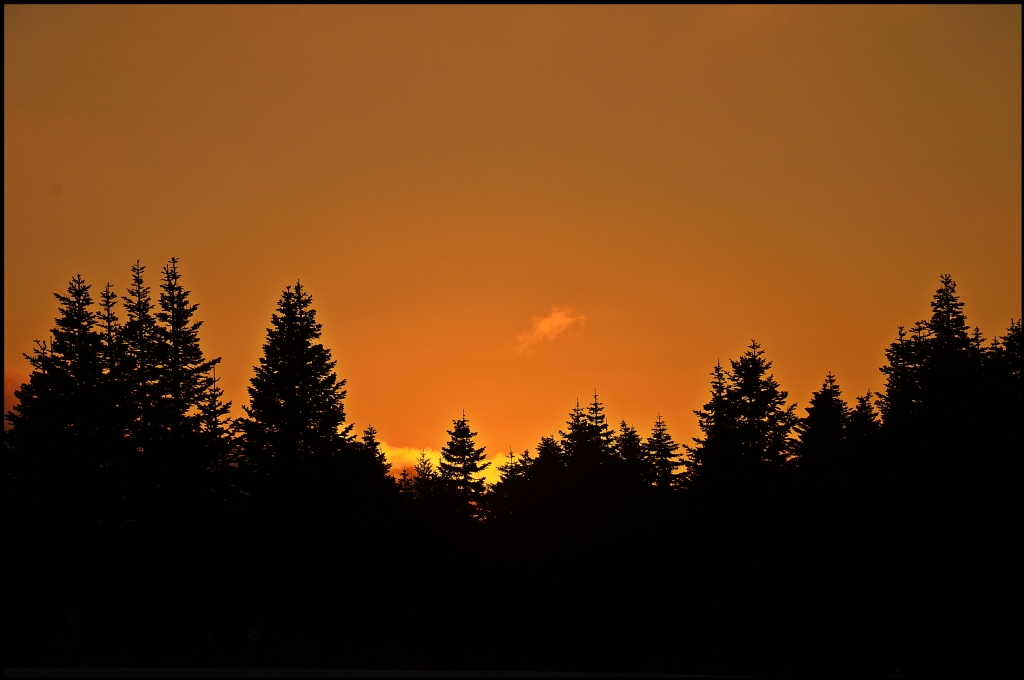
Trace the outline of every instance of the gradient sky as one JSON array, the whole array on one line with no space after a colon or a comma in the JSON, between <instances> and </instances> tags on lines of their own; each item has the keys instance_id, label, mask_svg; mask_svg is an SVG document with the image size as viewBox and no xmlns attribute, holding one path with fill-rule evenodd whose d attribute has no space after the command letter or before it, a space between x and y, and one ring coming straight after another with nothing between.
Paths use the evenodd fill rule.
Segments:
<instances>
[{"instance_id":1,"label":"gradient sky","mask_svg":"<svg viewBox=\"0 0 1024 680\"><path fill-rule=\"evenodd\" d=\"M441 448L452 420L464 410L489 454L525 449L562 426L573 404L598 390L612 420L625 419L647 432L659 411L679 441L698 434L692 410L705 403L714 362L737 357L753 337L764 345L776 376L801 408L831 369L849 397L882 387L883 350L899 326L924 317L941 273L955 276L970 319L990 337L1021 316L1021 7L4 7L4 392L26 376L25 351L52 326L57 292L78 272L99 290L107 280L123 291L136 258L148 265L151 285L169 256L177 256L202 318L206 354L222 357L222 383L239 410L279 292L298 278L307 287L349 390L347 412L360 429L372 421L402 465L403 449Z\"/></svg>"}]
</instances>

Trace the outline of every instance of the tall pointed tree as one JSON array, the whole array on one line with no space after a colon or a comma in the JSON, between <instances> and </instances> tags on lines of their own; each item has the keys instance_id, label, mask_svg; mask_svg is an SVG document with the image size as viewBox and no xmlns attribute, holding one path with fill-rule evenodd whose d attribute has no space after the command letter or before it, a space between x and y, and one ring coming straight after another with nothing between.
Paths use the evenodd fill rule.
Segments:
<instances>
[{"instance_id":1,"label":"tall pointed tree","mask_svg":"<svg viewBox=\"0 0 1024 680\"><path fill-rule=\"evenodd\" d=\"M594 465L599 464L614 456L615 433L610 428L604 413L604 408L595 391L592 403L584 410L578 402L570 414L566 431L559 431L562 447L567 463Z\"/></svg>"},{"instance_id":2,"label":"tall pointed tree","mask_svg":"<svg viewBox=\"0 0 1024 680\"><path fill-rule=\"evenodd\" d=\"M118 302L118 296L108 281L100 295L100 310L97 317L100 340L99 356L101 365L98 402L102 411L99 426L110 443L112 449L120 449L125 443L125 436L130 430L130 419L131 415L128 395L127 368L123 329L115 309Z\"/></svg>"},{"instance_id":3,"label":"tall pointed tree","mask_svg":"<svg viewBox=\"0 0 1024 680\"><path fill-rule=\"evenodd\" d=\"M317 341L321 337L322 325L317 320L311 297L299 283L294 286L285 289L272 316L263 350L249 388L250 404L244 408L248 417L241 422L248 454L266 468L286 468L338 453L350 442L351 425L345 425L345 380L338 380L330 350Z\"/></svg>"},{"instance_id":4,"label":"tall pointed tree","mask_svg":"<svg viewBox=\"0 0 1024 680\"><path fill-rule=\"evenodd\" d=\"M138 261L131 268L132 282L127 295L122 298L127 318L122 330L127 395L130 414L128 418L130 432L138 450L146 450L153 441L160 438L158 413L160 409L159 387L162 334L154 314L150 288L144 284L145 267Z\"/></svg>"},{"instance_id":5,"label":"tall pointed tree","mask_svg":"<svg viewBox=\"0 0 1024 680\"><path fill-rule=\"evenodd\" d=\"M839 447L846 437L846 431L851 415L850 408L842 398L840 388L834 375L829 371L820 390L813 393L807 410L807 416L796 425L800 440L798 447L799 465L806 473L828 467L830 456L833 460L839 453Z\"/></svg>"},{"instance_id":6,"label":"tall pointed tree","mask_svg":"<svg viewBox=\"0 0 1024 680\"><path fill-rule=\"evenodd\" d=\"M37 346L32 355L24 355L32 367L28 382L15 391L14 395L18 402L6 417L13 427L9 440L17 447L26 449L52 448L54 454L71 453L57 449L77 448L87 443L95 434L96 426L100 419L98 393L103 366L100 334L95 331L97 320L89 287L79 274L70 281L65 295L53 293L59 304L58 313L49 342L36 341Z\"/></svg>"},{"instance_id":7,"label":"tall pointed tree","mask_svg":"<svg viewBox=\"0 0 1024 680\"><path fill-rule=\"evenodd\" d=\"M668 430L667 425L659 413L650 436L644 444L645 456L653 473L653 482L658 489L667 490L677 485L677 476L676 471L681 465L677 452L680 447L673 439Z\"/></svg>"},{"instance_id":8,"label":"tall pointed tree","mask_svg":"<svg viewBox=\"0 0 1024 680\"><path fill-rule=\"evenodd\" d=\"M718 361L711 374L711 398L701 409L693 411L698 419L698 424L703 436L693 438L694 445L684 445L687 453L682 479L685 486L692 488L707 484L709 480L713 480L729 474L729 469L735 467L739 454L736 442L735 422L728 397L728 373Z\"/></svg>"},{"instance_id":9,"label":"tall pointed tree","mask_svg":"<svg viewBox=\"0 0 1024 680\"><path fill-rule=\"evenodd\" d=\"M386 455L377 439L377 430L369 423L367 427L363 432L357 449L368 473L373 476L390 478L391 463L387 461Z\"/></svg>"},{"instance_id":10,"label":"tall pointed tree","mask_svg":"<svg viewBox=\"0 0 1024 680\"><path fill-rule=\"evenodd\" d=\"M421 503L430 503L436 500L439 483L439 473L433 463L423 450L420 455L414 463L414 476L410 479L406 474L402 490L411 493L414 500Z\"/></svg>"},{"instance_id":11,"label":"tall pointed tree","mask_svg":"<svg viewBox=\"0 0 1024 680\"><path fill-rule=\"evenodd\" d=\"M177 257L172 257L162 271L161 292L159 299L159 310L155 316L162 325L162 337L159 373L159 384L162 408L161 421L173 440L200 432L201 426L200 402L220 396L210 392L210 374L213 366L220 362L220 357L207 362L200 347L199 332L203 322L193 318L199 306L189 301L190 292L182 286Z\"/></svg>"},{"instance_id":12,"label":"tall pointed tree","mask_svg":"<svg viewBox=\"0 0 1024 680\"><path fill-rule=\"evenodd\" d=\"M872 403L872 392L869 391L866 395L856 397L857 405L851 410L846 429L847 438L852 441L861 441L875 434L880 428L878 414Z\"/></svg>"},{"instance_id":13,"label":"tall pointed tree","mask_svg":"<svg viewBox=\"0 0 1024 680\"><path fill-rule=\"evenodd\" d=\"M118 297L108 282L100 295L100 311L97 317L101 342L101 362L104 373L109 376L114 376L122 359L122 347L121 328L118 316L115 309Z\"/></svg>"},{"instance_id":14,"label":"tall pointed tree","mask_svg":"<svg viewBox=\"0 0 1024 680\"><path fill-rule=\"evenodd\" d=\"M626 472L630 479L646 485L654 482L654 474L646 456L642 440L635 427L627 424L625 420L622 420L614 442L615 453L622 461Z\"/></svg>"},{"instance_id":15,"label":"tall pointed tree","mask_svg":"<svg viewBox=\"0 0 1024 680\"><path fill-rule=\"evenodd\" d=\"M786 405L787 394L769 372L771 365L757 341L752 341L747 351L737 360L730 360L731 370L724 373L719 365L713 373L712 398L703 411L696 411L705 438L695 438L695 447L686 447L690 453L687 485L697 483L735 491L772 489L782 483L792 467L794 443L790 436L798 420L794 405Z\"/></svg>"},{"instance_id":16,"label":"tall pointed tree","mask_svg":"<svg viewBox=\"0 0 1024 680\"><path fill-rule=\"evenodd\" d=\"M558 440L553 436L543 436L536 448L537 454L534 460L537 465L548 466L556 466L564 464L564 451Z\"/></svg>"},{"instance_id":17,"label":"tall pointed tree","mask_svg":"<svg viewBox=\"0 0 1024 680\"><path fill-rule=\"evenodd\" d=\"M491 464L485 461L484 451L486 447L476 447L475 442L476 433L471 431L464 413L461 418L453 421L453 429L447 431L450 439L441 450L441 457L438 470L440 477L462 502L474 502L484 493L485 481L481 474Z\"/></svg>"},{"instance_id":18,"label":"tall pointed tree","mask_svg":"<svg viewBox=\"0 0 1024 680\"><path fill-rule=\"evenodd\" d=\"M786 406L788 393L780 389L779 384L769 372L772 363L764 358L764 352L756 341L752 341L747 351L737 360L731 362L729 398L733 405L739 439L745 459L758 466L763 481L773 484L790 465L795 442L790 438L798 419L795 413L796 404Z\"/></svg>"},{"instance_id":19,"label":"tall pointed tree","mask_svg":"<svg viewBox=\"0 0 1024 680\"><path fill-rule=\"evenodd\" d=\"M897 339L885 351L887 362L880 370L886 377L886 389L879 401L884 421L888 427L907 428L923 416L937 423L963 417L981 403L979 391L983 357L980 334L972 334L963 310L964 306L956 292L956 283L948 274L940 277L941 285L931 300L932 315L928 320L918 321L909 333L900 328Z\"/></svg>"},{"instance_id":20,"label":"tall pointed tree","mask_svg":"<svg viewBox=\"0 0 1024 680\"><path fill-rule=\"evenodd\" d=\"M198 411L197 418L200 437L205 445L209 448L214 460L226 461L226 456L231 446L232 428L232 423L229 417L231 402L224 402L224 390L218 385L221 379L216 374L216 363L210 367L211 372L205 383L204 389L198 400Z\"/></svg>"}]
</instances>

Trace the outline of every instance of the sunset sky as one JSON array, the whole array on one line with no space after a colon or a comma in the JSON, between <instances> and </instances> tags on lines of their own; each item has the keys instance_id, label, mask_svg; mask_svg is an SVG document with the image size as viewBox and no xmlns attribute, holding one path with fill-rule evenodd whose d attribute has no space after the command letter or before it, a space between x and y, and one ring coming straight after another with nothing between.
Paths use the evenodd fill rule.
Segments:
<instances>
[{"instance_id":1,"label":"sunset sky","mask_svg":"<svg viewBox=\"0 0 1024 680\"><path fill-rule=\"evenodd\" d=\"M597 389L611 419L632 422L646 435L659 412L679 442L698 434L693 411L707 400L709 371L757 338L800 411L830 369L849 398L884 386L878 368L898 326L925 317L940 274L954 275L971 322L991 338L1021 316L1021 6L986 7L128 7L4 6L4 400L28 372L22 354L47 335L57 309L52 294L81 272L97 294L107 280L123 292L136 258L147 266L151 287L165 261L175 255L205 323L201 335L206 355L224 357L218 372L239 416L274 306L284 287L300 279L312 297L341 376L348 379L347 414L360 430L372 421L399 466L420 448L439 449L463 408L489 455L528 448L563 426L569 409Z\"/></svg>"}]
</instances>

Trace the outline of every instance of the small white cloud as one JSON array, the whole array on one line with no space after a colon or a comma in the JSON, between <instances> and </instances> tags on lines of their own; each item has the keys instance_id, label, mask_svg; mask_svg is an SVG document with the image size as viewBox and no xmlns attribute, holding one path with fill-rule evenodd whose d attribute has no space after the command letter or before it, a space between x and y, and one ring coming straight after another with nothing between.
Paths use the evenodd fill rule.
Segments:
<instances>
[{"instance_id":1,"label":"small white cloud","mask_svg":"<svg viewBox=\"0 0 1024 680\"><path fill-rule=\"evenodd\" d=\"M520 354L527 352L539 344L552 341L574 328L580 328L584 325L586 317L581 314L575 314L572 309L552 308L551 312L543 317L537 317L532 320L530 328L519 334L516 339L516 352Z\"/></svg>"}]
</instances>

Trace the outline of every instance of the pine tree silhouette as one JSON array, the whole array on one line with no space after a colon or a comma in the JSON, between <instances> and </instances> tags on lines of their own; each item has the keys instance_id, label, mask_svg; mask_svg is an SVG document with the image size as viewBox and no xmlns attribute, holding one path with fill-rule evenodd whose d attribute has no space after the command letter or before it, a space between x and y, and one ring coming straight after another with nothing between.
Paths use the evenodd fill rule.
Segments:
<instances>
[{"instance_id":1,"label":"pine tree silhouette","mask_svg":"<svg viewBox=\"0 0 1024 680\"><path fill-rule=\"evenodd\" d=\"M764 358L764 353L759 344L753 340L747 352L738 360L731 362L729 398L733 405L740 445L743 451L744 459L757 464L761 478L771 484L777 483L789 467L795 442L789 437L798 420L795 411L796 405L785 406L788 393L779 389L779 385L768 372L772 364Z\"/></svg>"},{"instance_id":2,"label":"pine tree silhouette","mask_svg":"<svg viewBox=\"0 0 1024 680\"><path fill-rule=\"evenodd\" d=\"M423 450L420 455L414 463L414 476L410 477L404 469L401 490L411 495L412 499L421 504L433 504L437 501L439 481L439 474L433 463Z\"/></svg>"},{"instance_id":3,"label":"pine tree silhouette","mask_svg":"<svg viewBox=\"0 0 1024 680\"><path fill-rule=\"evenodd\" d=\"M609 426L603 408L596 391L592 402L585 410L581 407L578 400L574 408L570 413L566 431L559 431L561 445L566 462L571 465L595 466L607 461L614 455L615 435Z\"/></svg>"},{"instance_id":4,"label":"pine tree silhouette","mask_svg":"<svg viewBox=\"0 0 1024 680\"><path fill-rule=\"evenodd\" d=\"M852 415L848 406L841 396L841 390L833 374L829 371L820 390L812 393L806 416L795 426L801 440L798 446L799 465L802 470L811 474L822 470L829 465L829 457L837 456L840 445L845 440L847 427Z\"/></svg>"},{"instance_id":5,"label":"pine tree silhouette","mask_svg":"<svg viewBox=\"0 0 1024 680\"><path fill-rule=\"evenodd\" d=\"M377 430L369 423L362 435L358 448L363 462L367 469L368 475L373 476L390 478L391 463L388 462L386 456L377 439Z\"/></svg>"},{"instance_id":6,"label":"pine tree silhouette","mask_svg":"<svg viewBox=\"0 0 1024 680\"><path fill-rule=\"evenodd\" d=\"M686 484L710 484L723 491L731 487L733 494L740 491L767 490L785 483L792 465L794 445L791 434L798 420L794 412L795 405L786 406L787 394L768 372L771 367L757 341L752 341L747 351L737 360L730 360L731 370L726 373L717 365L712 375L712 400L697 415L705 438L695 438L696 447L686 447L690 454Z\"/></svg>"},{"instance_id":7,"label":"pine tree silhouette","mask_svg":"<svg viewBox=\"0 0 1024 680\"><path fill-rule=\"evenodd\" d=\"M620 423L620 428L614 440L614 447L616 455L623 461L625 470L630 478L642 484L649 485L655 482L656 475L645 454L643 443L635 428L627 424L624 419Z\"/></svg>"},{"instance_id":8,"label":"pine tree silhouette","mask_svg":"<svg viewBox=\"0 0 1024 680\"><path fill-rule=\"evenodd\" d=\"M977 400L983 357L980 334L971 334L962 305L956 293L956 284L948 274L940 277L941 286L936 292L931 303L932 313L930 320L917 322L909 334L900 326L897 339L886 351L887 364L880 369L886 377L886 389L879 402L885 423L891 427L908 427L918 418L957 418Z\"/></svg>"},{"instance_id":9,"label":"pine tree silhouette","mask_svg":"<svg viewBox=\"0 0 1024 680\"><path fill-rule=\"evenodd\" d=\"M847 438L853 441L859 441L869 438L878 432L881 424L877 412L872 403L873 393L869 391L866 395L856 397L857 404L850 412L846 428Z\"/></svg>"},{"instance_id":10,"label":"pine tree silhouette","mask_svg":"<svg viewBox=\"0 0 1024 680\"><path fill-rule=\"evenodd\" d=\"M440 478L462 503L473 503L478 501L484 492L485 481L480 474L491 464L485 461L484 451L486 447L476 447L474 440L477 434L470 430L467 419L464 414L460 419L453 420L453 429L448 431L449 441L442 448L438 471Z\"/></svg>"},{"instance_id":11,"label":"pine tree silhouette","mask_svg":"<svg viewBox=\"0 0 1024 680\"><path fill-rule=\"evenodd\" d=\"M700 409L693 412L698 418L698 425L704 436L693 438L694 445L683 445L688 454L683 474L683 484L692 489L730 474L730 470L738 465L739 450L737 446L735 421L728 396L727 374L719 361L711 372L711 399Z\"/></svg>"},{"instance_id":12,"label":"pine tree silhouette","mask_svg":"<svg viewBox=\"0 0 1024 680\"><path fill-rule=\"evenodd\" d=\"M559 441L553 436L546 436L541 438L540 442L536 448L537 454L535 460L535 464L539 466L560 466L564 465L565 453Z\"/></svg>"},{"instance_id":13,"label":"pine tree silhouette","mask_svg":"<svg viewBox=\"0 0 1024 680\"><path fill-rule=\"evenodd\" d=\"M139 451L147 450L154 441L163 438L159 428L160 397L159 393L160 365L163 338L153 310L150 288L144 285L145 267L138 261L132 267L132 283L127 295L122 298L127 318L122 330L125 356L125 368L128 405L130 411L129 426L133 441Z\"/></svg>"},{"instance_id":14,"label":"pine tree silhouette","mask_svg":"<svg viewBox=\"0 0 1024 680\"><path fill-rule=\"evenodd\" d=\"M105 375L112 376L116 374L120 363L123 359L121 331L118 317L115 311L118 297L108 281L101 295L101 311L98 316L98 322L100 326L101 346L101 359Z\"/></svg>"},{"instance_id":15,"label":"pine tree silhouette","mask_svg":"<svg viewBox=\"0 0 1024 680\"><path fill-rule=\"evenodd\" d=\"M91 444L102 415L98 392L103 367L101 336L95 329L97 321L89 285L77 274L69 283L66 295L53 293L59 304L58 315L49 342L38 341L32 355L24 355L32 367L28 382L14 392L18 402L5 417L12 425L12 431L6 438L16 447L26 450L46 450L48 455L59 455L67 461L73 450ZM80 462L81 450L75 460Z\"/></svg>"},{"instance_id":16,"label":"pine tree silhouette","mask_svg":"<svg viewBox=\"0 0 1024 680\"><path fill-rule=\"evenodd\" d=\"M321 337L322 325L317 322L311 297L297 282L293 291L291 285L285 289L272 316L263 350L249 388L250 406L243 407L248 417L241 422L248 454L258 459L264 468L285 468L304 465L313 459L336 455L350 443L351 425L345 426L345 380L338 380L330 351L316 341Z\"/></svg>"},{"instance_id":17,"label":"pine tree silhouette","mask_svg":"<svg viewBox=\"0 0 1024 680\"><path fill-rule=\"evenodd\" d=\"M179 439L199 432L203 426L202 404L205 400L207 429L212 424L211 415L220 407L225 414L228 408L215 405L220 396L219 389L210 385L212 369L221 359L206 360L200 347L199 332L203 322L192 320L199 306L189 302L190 291L184 289L180 282L181 276L177 267L178 259L173 256L162 271L161 291L156 319L162 324L162 335L159 377L162 407L161 419L171 438Z\"/></svg>"},{"instance_id":18,"label":"pine tree silhouette","mask_svg":"<svg viewBox=\"0 0 1024 680\"><path fill-rule=\"evenodd\" d=\"M644 444L645 455L654 473L653 482L658 489L665 490L675 487L678 483L676 471L681 465L677 455L680 445L674 441L668 430L667 425L659 414L652 429L651 435Z\"/></svg>"},{"instance_id":19,"label":"pine tree silhouette","mask_svg":"<svg viewBox=\"0 0 1024 680\"><path fill-rule=\"evenodd\" d=\"M216 375L216 363L211 362L210 375L204 379L205 386L202 393L198 399L198 414L199 434L204 444L209 450L211 459L222 463L226 462L232 445L232 439L233 422L228 418L232 404L223 400L224 390L219 387L220 378Z\"/></svg>"}]
</instances>

